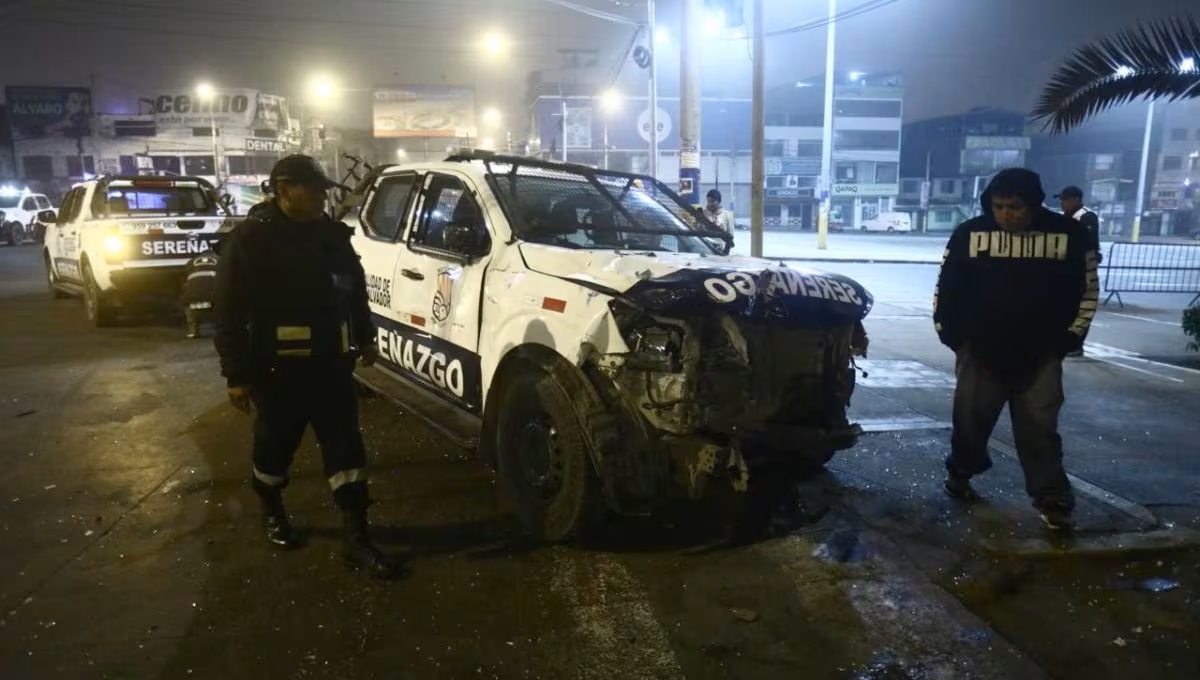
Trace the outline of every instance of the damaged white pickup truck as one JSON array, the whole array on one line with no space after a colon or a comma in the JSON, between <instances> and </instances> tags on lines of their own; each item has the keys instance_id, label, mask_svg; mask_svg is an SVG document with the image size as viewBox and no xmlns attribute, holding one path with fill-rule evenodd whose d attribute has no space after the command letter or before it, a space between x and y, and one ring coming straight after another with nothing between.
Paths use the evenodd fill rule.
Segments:
<instances>
[{"instance_id":1,"label":"damaged white pickup truck","mask_svg":"<svg viewBox=\"0 0 1200 680\"><path fill-rule=\"evenodd\" d=\"M584 533L609 512L639 512L679 493L698 498L717 481L744 492L758 469L783 462L796 471L821 467L836 451L853 446L860 431L845 415L854 386L854 356L866 354L867 339L861 323L873 304L865 288L846 277L728 255L728 236L690 209L666 186L649 177L484 152L461 152L443 162L375 168L342 203L359 216L354 242L366 272L381 358L374 368L360 369L358 378L494 465L529 530L545 540L564 540Z\"/></svg>"}]
</instances>

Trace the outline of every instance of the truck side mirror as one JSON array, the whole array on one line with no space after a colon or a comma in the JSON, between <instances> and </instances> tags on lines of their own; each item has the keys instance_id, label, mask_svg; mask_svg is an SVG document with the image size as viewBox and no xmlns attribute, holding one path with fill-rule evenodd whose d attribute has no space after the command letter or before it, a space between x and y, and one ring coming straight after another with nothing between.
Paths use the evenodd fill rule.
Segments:
<instances>
[{"instance_id":1,"label":"truck side mirror","mask_svg":"<svg viewBox=\"0 0 1200 680\"><path fill-rule=\"evenodd\" d=\"M452 222L445 226L443 235L446 248L450 250L468 257L477 257L487 253L490 247L486 231L479 225L469 222Z\"/></svg>"},{"instance_id":2,"label":"truck side mirror","mask_svg":"<svg viewBox=\"0 0 1200 680\"><path fill-rule=\"evenodd\" d=\"M47 209L48 210L43 210L37 213L37 221L47 225L52 224L58 224L58 217L55 211Z\"/></svg>"}]
</instances>

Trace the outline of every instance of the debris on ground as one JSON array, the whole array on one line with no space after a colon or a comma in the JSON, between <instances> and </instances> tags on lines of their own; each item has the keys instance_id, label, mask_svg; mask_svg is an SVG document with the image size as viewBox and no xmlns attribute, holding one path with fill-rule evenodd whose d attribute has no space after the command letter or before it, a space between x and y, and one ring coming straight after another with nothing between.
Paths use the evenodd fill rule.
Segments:
<instances>
[{"instance_id":1,"label":"debris on ground","mask_svg":"<svg viewBox=\"0 0 1200 680\"><path fill-rule=\"evenodd\" d=\"M759 614L753 610L742 608L731 608L731 612L734 617L742 622L751 623L759 620Z\"/></svg>"}]
</instances>

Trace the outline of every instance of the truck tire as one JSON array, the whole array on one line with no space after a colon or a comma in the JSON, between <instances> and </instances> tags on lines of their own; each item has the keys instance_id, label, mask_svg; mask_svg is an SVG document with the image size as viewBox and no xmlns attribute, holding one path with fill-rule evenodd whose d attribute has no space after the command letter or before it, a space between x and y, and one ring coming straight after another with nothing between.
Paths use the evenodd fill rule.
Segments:
<instances>
[{"instance_id":1,"label":"truck tire","mask_svg":"<svg viewBox=\"0 0 1200 680\"><path fill-rule=\"evenodd\" d=\"M49 253L45 253L43 258L47 276L47 282L49 291L53 299L64 299L68 297L67 293L59 288L57 278L52 268Z\"/></svg>"},{"instance_id":2,"label":"truck tire","mask_svg":"<svg viewBox=\"0 0 1200 680\"><path fill-rule=\"evenodd\" d=\"M5 225L6 235L6 241L9 246L17 246L20 242L19 235L22 229L20 224L17 222L10 222Z\"/></svg>"},{"instance_id":3,"label":"truck tire","mask_svg":"<svg viewBox=\"0 0 1200 680\"><path fill-rule=\"evenodd\" d=\"M103 328L113 325L115 312L111 305L105 299L96 282L89 263L84 263L82 272L84 280L84 301L88 319L95 328Z\"/></svg>"},{"instance_id":4,"label":"truck tire","mask_svg":"<svg viewBox=\"0 0 1200 680\"><path fill-rule=\"evenodd\" d=\"M557 542L585 538L602 522L605 508L602 489L591 460L587 416L572 399L571 390L550 370L527 362L509 375L501 393L495 435L496 459L499 476L521 522L535 540Z\"/></svg>"}]
</instances>

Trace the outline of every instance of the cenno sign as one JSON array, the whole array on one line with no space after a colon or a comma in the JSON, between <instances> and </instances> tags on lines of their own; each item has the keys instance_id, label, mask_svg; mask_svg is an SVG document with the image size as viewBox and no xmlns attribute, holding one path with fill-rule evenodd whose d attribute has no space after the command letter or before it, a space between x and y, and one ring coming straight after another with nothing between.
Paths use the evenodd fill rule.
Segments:
<instances>
[{"instance_id":1,"label":"cenno sign","mask_svg":"<svg viewBox=\"0 0 1200 680\"><path fill-rule=\"evenodd\" d=\"M155 99L154 107L157 114L163 114L210 113L208 112L243 114L249 110L250 102L249 97L243 94L227 95L217 95L211 102L195 101L191 95L185 94L161 95Z\"/></svg>"}]
</instances>

